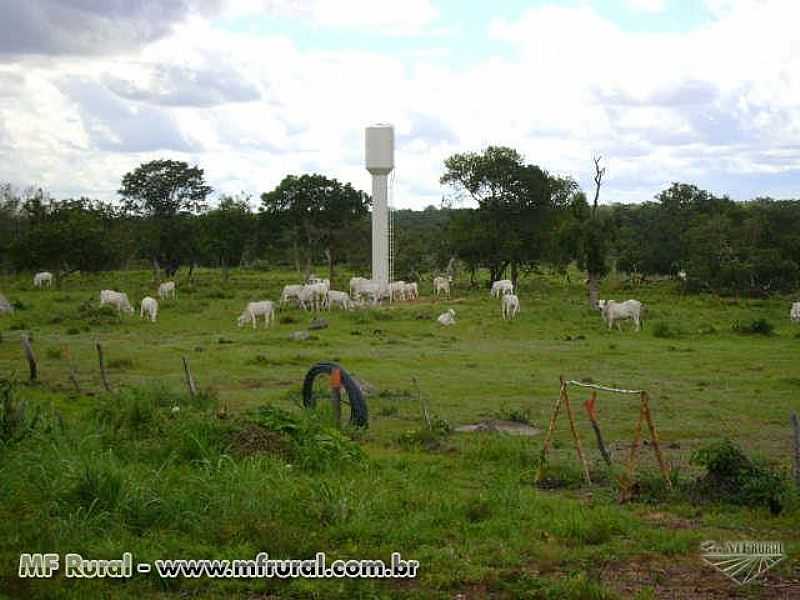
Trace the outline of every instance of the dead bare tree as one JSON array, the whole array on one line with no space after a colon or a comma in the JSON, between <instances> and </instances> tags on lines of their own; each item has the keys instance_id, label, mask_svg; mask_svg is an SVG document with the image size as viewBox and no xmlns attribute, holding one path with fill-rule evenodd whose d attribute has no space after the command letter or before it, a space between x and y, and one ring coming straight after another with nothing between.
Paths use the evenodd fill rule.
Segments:
<instances>
[{"instance_id":1,"label":"dead bare tree","mask_svg":"<svg viewBox=\"0 0 800 600\"><path fill-rule=\"evenodd\" d=\"M587 238L587 258L586 262L587 272L587 295L590 308L594 309L598 306L599 292L599 284L602 277L604 260L605 258L597 214L600 190L606 169L600 166L602 155L593 156L595 170L594 180L596 188L589 227L589 234Z\"/></svg>"}]
</instances>

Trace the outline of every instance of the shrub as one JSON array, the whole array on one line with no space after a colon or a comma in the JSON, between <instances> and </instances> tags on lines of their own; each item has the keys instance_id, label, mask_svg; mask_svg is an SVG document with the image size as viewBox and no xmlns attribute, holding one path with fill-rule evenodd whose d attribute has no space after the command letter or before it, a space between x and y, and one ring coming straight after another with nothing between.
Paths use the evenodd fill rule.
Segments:
<instances>
[{"instance_id":1,"label":"shrub","mask_svg":"<svg viewBox=\"0 0 800 600\"><path fill-rule=\"evenodd\" d=\"M713 500L748 506L767 506L775 515L782 510L784 497L790 490L786 474L775 470L762 460L749 458L740 447L728 439L723 439L700 448L692 454L691 463L706 468L705 475L697 479L694 485L694 491L698 497Z\"/></svg>"},{"instance_id":2,"label":"shrub","mask_svg":"<svg viewBox=\"0 0 800 600\"><path fill-rule=\"evenodd\" d=\"M342 464L363 462L364 454L360 446L338 429L326 425L316 413L305 411L297 415L271 405L266 405L259 408L251 418L257 424L277 433L285 434L291 441L291 455L297 464L306 470L321 470Z\"/></svg>"},{"instance_id":3,"label":"shrub","mask_svg":"<svg viewBox=\"0 0 800 600\"><path fill-rule=\"evenodd\" d=\"M401 434L398 439L398 443L402 446L407 448L422 447L428 450L434 450L440 447L452 432L453 428L447 420L436 415L431 415L430 419L430 427L409 430Z\"/></svg>"},{"instance_id":4,"label":"shrub","mask_svg":"<svg viewBox=\"0 0 800 600\"><path fill-rule=\"evenodd\" d=\"M653 336L659 338L674 338L679 337L683 333L680 329L673 325L671 325L665 321L660 321L654 324L653 330Z\"/></svg>"},{"instance_id":5,"label":"shrub","mask_svg":"<svg viewBox=\"0 0 800 600\"><path fill-rule=\"evenodd\" d=\"M769 336L773 334L774 330L774 326L764 318L760 318L749 322L735 321L732 325L732 329L734 333L749 335L760 335Z\"/></svg>"},{"instance_id":6,"label":"shrub","mask_svg":"<svg viewBox=\"0 0 800 600\"><path fill-rule=\"evenodd\" d=\"M64 355L63 349L56 347L51 347L46 349L45 354L47 358L55 360L59 360L63 359Z\"/></svg>"}]
</instances>

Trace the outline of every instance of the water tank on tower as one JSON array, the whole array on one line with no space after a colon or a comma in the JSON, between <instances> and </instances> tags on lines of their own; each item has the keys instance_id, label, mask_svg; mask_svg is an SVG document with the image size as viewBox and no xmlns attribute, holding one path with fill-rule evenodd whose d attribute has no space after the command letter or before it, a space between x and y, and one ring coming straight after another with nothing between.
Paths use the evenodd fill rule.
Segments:
<instances>
[{"instance_id":1,"label":"water tank on tower","mask_svg":"<svg viewBox=\"0 0 800 600\"><path fill-rule=\"evenodd\" d=\"M393 126L386 124L378 124L366 128L365 145L365 155L366 167L372 176L372 195L373 199L372 220L372 280L387 284L389 280L389 253L388 176L394 168L394 131Z\"/></svg>"}]
</instances>

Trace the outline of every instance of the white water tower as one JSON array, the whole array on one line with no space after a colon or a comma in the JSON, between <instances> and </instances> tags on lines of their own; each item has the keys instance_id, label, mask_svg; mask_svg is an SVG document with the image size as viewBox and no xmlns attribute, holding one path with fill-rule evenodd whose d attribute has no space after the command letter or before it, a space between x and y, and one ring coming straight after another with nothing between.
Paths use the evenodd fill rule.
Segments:
<instances>
[{"instance_id":1,"label":"white water tower","mask_svg":"<svg viewBox=\"0 0 800 600\"><path fill-rule=\"evenodd\" d=\"M372 220L372 280L377 282L388 283L390 276L390 265L388 189L388 178L394 167L394 130L392 125L384 124L378 124L366 128L365 143L365 153L366 167L372 176L372 195L373 199Z\"/></svg>"}]
</instances>

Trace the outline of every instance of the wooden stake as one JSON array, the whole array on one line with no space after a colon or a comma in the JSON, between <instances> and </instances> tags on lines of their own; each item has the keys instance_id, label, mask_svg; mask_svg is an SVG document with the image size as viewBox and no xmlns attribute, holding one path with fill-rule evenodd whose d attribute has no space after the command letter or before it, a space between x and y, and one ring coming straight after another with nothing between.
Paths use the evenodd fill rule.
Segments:
<instances>
[{"instance_id":1,"label":"wooden stake","mask_svg":"<svg viewBox=\"0 0 800 600\"><path fill-rule=\"evenodd\" d=\"M97 350L99 366L102 382L106 391L111 392L112 390L108 380L105 367L103 351L102 346L99 342L96 342L96 350Z\"/></svg>"},{"instance_id":2,"label":"wooden stake","mask_svg":"<svg viewBox=\"0 0 800 600\"><path fill-rule=\"evenodd\" d=\"M642 392L641 395L642 410L644 415L650 432L652 445L663 477L668 489L672 491L672 482L670 476L670 471L668 466L663 457L660 447L656 430L649 408L649 397L646 392Z\"/></svg>"},{"instance_id":3,"label":"wooden stake","mask_svg":"<svg viewBox=\"0 0 800 600\"><path fill-rule=\"evenodd\" d=\"M569 400L566 388L566 384L562 382L563 396L563 400L568 415L570 426L576 449L577 454L583 468L585 478L588 485L592 483L590 478L588 466L583 451L580 439L576 429L574 415Z\"/></svg>"},{"instance_id":4,"label":"wooden stake","mask_svg":"<svg viewBox=\"0 0 800 600\"><path fill-rule=\"evenodd\" d=\"M189 366L188 359L184 356L182 358L185 374L186 382L189 392L191 398L194 399L197 393L196 385Z\"/></svg>"},{"instance_id":5,"label":"wooden stake","mask_svg":"<svg viewBox=\"0 0 800 600\"><path fill-rule=\"evenodd\" d=\"M546 462L546 458L554 431L557 417L559 413L561 403L563 399L564 385L562 377L562 385L559 396L554 405L551 415L545 439L543 445L540 457L540 462L535 479L535 482L539 482L543 476L545 466Z\"/></svg>"},{"instance_id":6,"label":"wooden stake","mask_svg":"<svg viewBox=\"0 0 800 600\"><path fill-rule=\"evenodd\" d=\"M626 472L622 477L620 481L622 490L621 488L620 502L625 502L630 498L636 464L637 453L641 442L641 436L642 422L644 418L643 411L643 405L640 403L640 411L636 426L634 440L630 452Z\"/></svg>"},{"instance_id":7,"label":"wooden stake","mask_svg":"<svg viewBox=\"0 0 800 600\"><path fill-rule=\"evenodd\" d=\"M427 405L422 397L421 391L419 387L417 382L416 377L412 377L412 382L417 392L418 398L426 425L429 431L432 431L432 423Z\"/></svg>"},{"instance_id":8,"label":"wooden stake","mask_svg":"<svg viewBox=\"0 0 800 600\"><path fill-rule=\"evenodd\" d=\"M68 362L69 372L69 377L71 382L74 386L78 395L83 395L77 378L77 372L74 364L71 358L71 354L68 346L64 346L64 353L66 358Z\"/></svg>"},{"instance_id":9,"label":"wooden stake","mask_svg":"<svg viewBox=\"0 0 800 600\"><path fill-rule=\"evenodd\" d=\"M29 376L31 384L37 382L38 371L36 358L32 346L29 334L24 334L22 337L22 345L29 367L30 374Z\"/></svg>"},{"instance_id":10,"label":"wooden stake","mask_svg":"<svg viewBox=\"0 0 800 600\"><path fill-rule=\"evenodd\" d=\"M586 401L584 405L590 419L591 424L595 434L598 447L604 460L608 466L611 466L612 462L607 449L604 443L597 419L596 415L595 406L597 395L594 390L592 393L591 399Z\"/></svg>"},{"instance_id":11,"label":"wooden stake","mask_svg":"<svg viewBox=\"0 0 800 600\"><path fill-rule=\"evenodd\" d=\"M794 468L795 480L798 488L800 488L800 419L794 410L791 415L791 421L793 428L794 450Z\"/></svg>"}]
</instances>

